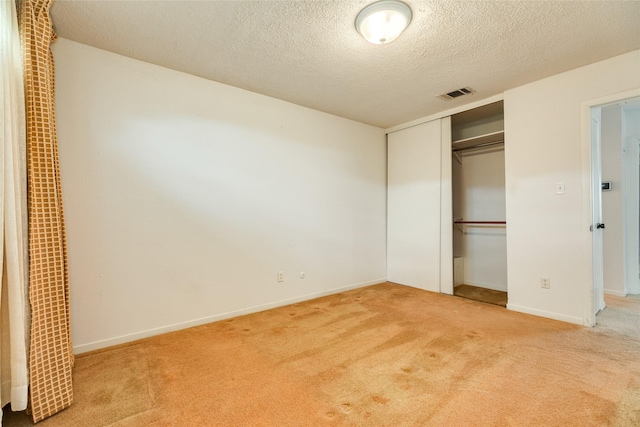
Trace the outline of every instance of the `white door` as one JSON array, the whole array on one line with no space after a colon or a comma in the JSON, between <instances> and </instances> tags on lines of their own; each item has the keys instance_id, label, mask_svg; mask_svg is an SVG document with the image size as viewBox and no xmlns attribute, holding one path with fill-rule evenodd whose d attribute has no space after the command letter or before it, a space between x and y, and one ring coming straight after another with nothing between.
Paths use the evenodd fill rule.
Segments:
<instances>
[{"instance_id":1,"label":"white door","mask_svg":"<svg viewBox=\"0 0 640 427\"><path fill-rule=\"evenodd\" d=\"M387 235L387 279L392 282L436 292L440 291L441 173L440 167L441 157L440 119L388 134L388 192Z\"/></svg>"},{"instance_id":2,"label":"white door","mask_svg":"<svg viewBox=\"0 0 640 427\"><path fill-rule=\"evenodd\" d=\"M593 271L594 291L593 316L605 307L604 296L604 279L603 256L603 233L605 225L602 222L602 204L601 191L602 177L601 154L601 107L591 108L591 181L592 195L592 247Z\"/></svg>"}]
</instances>

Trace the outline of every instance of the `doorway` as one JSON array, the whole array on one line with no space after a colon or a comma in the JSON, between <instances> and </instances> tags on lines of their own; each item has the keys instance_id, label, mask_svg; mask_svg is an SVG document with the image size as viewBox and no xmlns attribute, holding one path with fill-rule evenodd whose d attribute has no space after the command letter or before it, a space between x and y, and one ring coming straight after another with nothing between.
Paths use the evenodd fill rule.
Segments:
<instances>
[{"instance_id":1,"label":"doorway","mask_svg":"<svg viewBox=\"0 0 640 427\"><path fill-rule=\"evenodd\" d=\"M621 296L638 293L640 244L638 223L640 219L638 141L640 134L640 98L635 98L601 106L601 116L602 120L601 133L602 178L604 185L602 197L603 220L608 225L603 238L604 260L604 290L606 294Z\"/></svg>"},{"instance_id":2,"label":"doorway","mask_svg":"<svg viewBox=\"0 0 640 427\"><path fill-rule=\"evenodd\" d=\"M595 326L597 313L605 307L604 293L620 296L640 292L640 176L640 97L635 90L633 97L627 93L584 105L583 117L588 119L586 137L583 141L583 148L588 148L588 156L582 158L588 161L590 182L586 188L590 188L590 259L591 279L585 313L585 325Z\"/></svg>"}]
</instances>

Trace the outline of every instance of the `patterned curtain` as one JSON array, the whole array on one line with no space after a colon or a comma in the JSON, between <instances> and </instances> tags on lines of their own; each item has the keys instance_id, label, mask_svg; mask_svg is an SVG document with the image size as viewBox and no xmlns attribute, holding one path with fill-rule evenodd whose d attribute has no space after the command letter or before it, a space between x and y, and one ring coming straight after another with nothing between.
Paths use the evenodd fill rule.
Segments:
<instances>
[{"instance_id":1,"label":"patterned curtain","mask_svg":"<svg viewBox=\"0 0 640 427\"><path fill-rule=\"evenodd\" d=\"M30 382L30 404L33 420L37 422L69 406L73 399L71 372L74 361L70 335L68 272L66 243L54 108L54 65L50 45L56 38L49 13L53 0L19 0L19 22L24 64L26 119L29 230L29 297L31 308L31 329L29 362Z\"/></svg>"}]
</instances>

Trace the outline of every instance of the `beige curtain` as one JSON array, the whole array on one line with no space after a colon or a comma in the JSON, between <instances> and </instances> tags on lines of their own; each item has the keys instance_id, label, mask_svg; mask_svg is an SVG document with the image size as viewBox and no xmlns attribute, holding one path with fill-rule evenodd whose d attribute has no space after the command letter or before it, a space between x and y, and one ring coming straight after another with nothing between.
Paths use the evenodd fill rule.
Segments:
<instances>
[{"instance_id":1,"label":"beige curtain","mask_svg":"<svg viewBox=\"0 0 640 427\"><path fill-rule=\"evenodd\" d=\"M25 116L22 60L20 52L20 44L15 4L13 0L0 0L0 99L1 116L0 121L0 270L1 275L0 310L0 402L2 406L10 402L12 410L24 410L27 405L28 377L27 364L27 348L29 316L27 293L27 232Z\"/></svg>"},{"instance_id":2,"label":"beige curtain","mask_svg":"<svg viewBox=\"0 0 640 427\"><path fill-rule=\"evenodd\" d=\"M71 371L74 361L70 336L68 273L66 244L54 109L54 65L50 45L55 39L49 9L53 0L19 0L19 22L24 64L28 186L29 230L29 297L31 308L31 332L29 352L30 390L30 403L33 420L37 422L69 406L73 399Z\"/></svg>"}]
</instances>

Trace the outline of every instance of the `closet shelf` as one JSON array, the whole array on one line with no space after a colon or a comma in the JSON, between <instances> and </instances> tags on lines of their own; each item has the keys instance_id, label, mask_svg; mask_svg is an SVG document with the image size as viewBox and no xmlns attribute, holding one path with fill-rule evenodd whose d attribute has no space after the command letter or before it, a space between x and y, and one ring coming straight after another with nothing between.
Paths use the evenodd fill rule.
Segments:
<instances>
[{"instance_id":1,"label":"closet shelf","mask_svg":"<svg viewBox=\"0 0 640 427\"><path fill-rule=\"evenodd\" d=\"M454 152L468 149L484 147L491 146L504 143L504 130L499 131L486 134L454 141L452 143L452 149Z\"/></svg>"}]
</instances>

